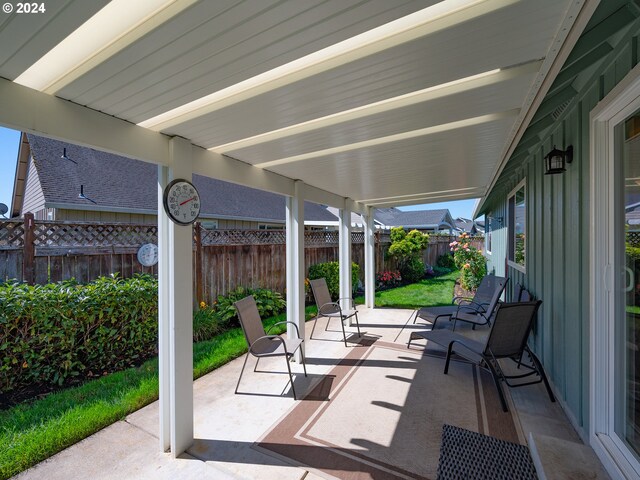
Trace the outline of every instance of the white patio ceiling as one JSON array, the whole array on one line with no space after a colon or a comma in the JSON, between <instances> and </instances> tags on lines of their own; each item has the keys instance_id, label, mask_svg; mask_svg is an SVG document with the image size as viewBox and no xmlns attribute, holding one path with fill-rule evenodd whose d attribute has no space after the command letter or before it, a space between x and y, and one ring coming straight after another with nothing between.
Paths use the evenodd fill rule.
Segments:
<instances>
[{"instance_id":1,"label":"white patio ceiling","mask_svg":"<svg viewBox=\"0 0 640 480\"><path fill-rule=\"evenodd\" d=\"M224 164L255 175L237 174L232 181L268 188L251 180L271 172L355 201L361 206L387 206L479 197L484 195L505 161L563 59L597 3L586 0L330 0L326 1L288 0L143 1L61 0L46 3L47 13L0 15L0 77L70 102L88 108L168 136L178 135L211 152L234 158ZM1 81L0 94L4 105L16 106L20 96L44 105L42 94L32 96ZM51 129L32 127L38 120L20 120L5 108L0 124L57 136ZM117 152L118 147L88 139L80 142ZM220 155L211 155L200 162L216 162ZM123 147L121 154L137 156ZM148 138L136 130L141 142ZM215 177L215 166L206 171Z\"/></svg>"}]
</instances>

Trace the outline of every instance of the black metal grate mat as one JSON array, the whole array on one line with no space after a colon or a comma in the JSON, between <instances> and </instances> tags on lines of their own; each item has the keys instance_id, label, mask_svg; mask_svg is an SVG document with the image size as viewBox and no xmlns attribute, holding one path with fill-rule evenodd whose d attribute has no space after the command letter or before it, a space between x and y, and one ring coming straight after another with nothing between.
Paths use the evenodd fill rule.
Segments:
<instances>
[{"instance_id":1,"label":"black metal grate mat","mask_svg":"<svg viewBox=\"0 0 640 480\"><path fill-rule=\"evenodd\" d=\"M537 480L535 468L527 446L505 441L461 428L445 424L443 430L437 476L437 480Z\"/></svg>"}]
</instances>

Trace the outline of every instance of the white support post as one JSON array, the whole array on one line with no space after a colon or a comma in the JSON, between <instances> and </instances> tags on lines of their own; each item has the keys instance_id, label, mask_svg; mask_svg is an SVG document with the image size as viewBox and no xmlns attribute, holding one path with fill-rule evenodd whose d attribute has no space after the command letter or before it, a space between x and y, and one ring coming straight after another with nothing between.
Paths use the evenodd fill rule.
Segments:
<instances>
[{"instance_id":1,"label":"white support post","mask_svg":"<svg viewBox=\"0 0 640 480\"><path fill-rule=\"evenodd\" d=\"M294 197L286 197L286 256L287 288L286 298L287 302L287 320L297 325L301 338L305 338L305 286L304 225L304 183L296 180L294 190ZM289 338L295 338L296 333L293 325L288 325L287 331ZM301 360L299 351L295 358L296 362Z\"/></svg>"},{"instance_id":2,"label":"white support post","mask_svg":"<svg viewBox=\"0 0 640 480\"><path fill-rule=\"evenodd\" d=\"M339 285L340 301L342 309L351 309L352 307L350 299L352 295L351 260L351 200L345 198L345 206L340 210L339 219L339 274L340 278ZM351 318L348 323L351 325Z\"/></svg>"},{"instance_id":3,"label":"white support post","mask_svg":"<svg viewBox=\"0 0 640 480\"><path fill-rule=\"evenodd\" d=\"M184 226L168 221L168 243L162 256L168 256L168 291L162 291L163 295L168 295L169 317L169 338L170 424L170 444L172 456L177 457L189 448L193 443L193 339L192 335L193 301L193 234L192 225ZM175 137L170 140L169 149L170 163L168 181L178 178L182 178L191 181L192 173L191 143L184 139Z\"/></svg>"},{"instance_id":4,"label":"white support post","mask_svg":"<svg viewBox=\"0 0 640 480\"><path fill-rule=\"evenodd\" d=\"M159 364L159 438L161 451L165 452L171 449L171 433L170 412L171 408L170 395L170 355L169 284L169 219L163 207L163 191L168 183L169 173L168 167L158 165L158 250L159 254L158 263L158 336Z\"/></svg>"},{"instance_id":5,"label":"white support post","mask_svg":"<svg viewBox=\"0 0 640 480\"><path fill-rule=\"evenodd\" d=\"M365 230L364 228L365 243L364 247L365 251L365 306L368 308L374 308L375 302L375 262L374 215L374 210L372 207L368 207L365 217Z\"/></svg>"}]
</instances>

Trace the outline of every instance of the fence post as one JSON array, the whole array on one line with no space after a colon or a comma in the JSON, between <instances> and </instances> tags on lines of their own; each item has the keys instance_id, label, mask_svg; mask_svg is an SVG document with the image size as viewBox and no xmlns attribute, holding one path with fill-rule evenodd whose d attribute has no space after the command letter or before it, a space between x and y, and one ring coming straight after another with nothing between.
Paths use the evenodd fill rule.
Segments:
<instances>
[{"instance_id":1,"label":"fence post","mask_svg":"<svg viewBox=\"0 0 640 480\"><path fill-rule=\"evenodd\" d=\"M35 245L34 247L35 239L35 222L33 213L27 212L24 216L24 226L23 249L23 281L33 286L35 279Z\"/></svg>"},{"instance_id":2,"label":"fence post","mask_svg":"<svg viewBox=\"0 0 640 480\"><path fill-rule=\"evenodd\" d=\"M203 276L202 261L203 263L202 254L202 237L201 230L202 228L200 222L196 222L194 225L195 245L195 268L196 290L196 298L198 306L203 300Z\"/></svg>"}]
</instances>

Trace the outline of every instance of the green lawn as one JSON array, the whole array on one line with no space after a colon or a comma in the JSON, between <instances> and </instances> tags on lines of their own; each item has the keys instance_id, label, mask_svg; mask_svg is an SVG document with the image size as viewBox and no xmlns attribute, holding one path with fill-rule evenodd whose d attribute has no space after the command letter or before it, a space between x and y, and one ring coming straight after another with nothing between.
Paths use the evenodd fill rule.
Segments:
<instances>
[{"instance_id":1,"label":"green lawn","mask_svg":"<svg viewBox=\"0 0 640 480\"><path fill-rule=\"evenodd\" d=\"M426 279L416 283L392 289L376 292L375 298L375 303L376 307L402 308L415 308L425 306L450 305L453 297L455 282L459 275L458 270L445 275L438 277ZM363 297L357 297L355 303L363 303Z\"/></svg>"},{"instance_id":2,"label":"green lawn","mask_svg":"<svg viewBox=\"0 0 640 480\"><path fill-rule=\"evenodd\" d=\"M132 368L89 381L82 385L51 394L40 400L24 403L0 412L0 479L6 479L30 467L146 405L158 399L158 358L147 361L139 368ZM194 378L198 378L246 352L246 343L241 329L235 328L212 339L194 344ZM285 313L264 321L266 327L285 319ZM316 311L315 307L306 307L307 319L312 318ZM282 333L287 326L280 326L271 333Z\"/></svg>"}]
</instances>

